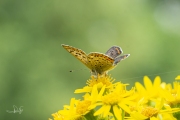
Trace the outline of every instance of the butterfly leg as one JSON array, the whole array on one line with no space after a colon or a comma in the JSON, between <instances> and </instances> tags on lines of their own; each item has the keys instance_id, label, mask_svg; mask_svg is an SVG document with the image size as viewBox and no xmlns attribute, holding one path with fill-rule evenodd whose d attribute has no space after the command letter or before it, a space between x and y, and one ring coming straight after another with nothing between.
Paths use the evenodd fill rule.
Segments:
<instances>
[{"instance_id":1,"label":"butterfly leg","mask_svg":"<svg viewBox=\"0 0 180 120\"><path fill-rule=\"evenodd\" d=\"M92 70L91 73L91 75L95 77L96 79L98 76L98 72L97 74L96 70Z\"/></svg>"}]
</instances>

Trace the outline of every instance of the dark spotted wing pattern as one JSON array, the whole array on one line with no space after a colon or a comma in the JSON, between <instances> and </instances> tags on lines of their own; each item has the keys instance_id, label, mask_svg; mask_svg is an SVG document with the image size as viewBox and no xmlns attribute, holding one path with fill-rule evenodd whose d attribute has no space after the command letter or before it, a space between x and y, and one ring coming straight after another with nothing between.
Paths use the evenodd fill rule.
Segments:
<instances>
[{"instance_id":1,"label":"dark spotted wing pattern","mask_svg":"<svg viewBox=\"0 0 180 120\"><path fill-rule=\"evenodd\" d=\"M70 53L84 64L89 68L91 69L89 65L88 66L87 56L85 52L80 49L75 48L71 46L62 44L63 48L64 48Z\"/></svg>"},{"instance_id":2,"label":"dark spotted wing pattern","mask_svg":"<svg viewBox=\"0 0 180 120\"><path fill-rule=\"evenodd\" d=\"M88 61L91 67L92 72L102 74L107 71L112 67L113 67L114 59L111 58L111 57L104 55L106 54L98 53L90 53L89 55L88 53L87 59L88 57Z\"/></svg>"},{"instance_id":3,"label":"dark spotted wing pattern","mask_svg":"<svg viewBox=\"0 0 180 120\"><path fill-rule=\"evenodd\" d=\"M65 49L75 57L79 60L86 66L90 69L93 75L103 74L112 69L122 60L128 57L130 54L125 55L121 56L118 56L123 52L122 49L120 47L116 46L111 47L105 54L94 52L87 55L85 52L80 49L67 45L62 44L63 48Z\"/></svg>"}]
</instances>

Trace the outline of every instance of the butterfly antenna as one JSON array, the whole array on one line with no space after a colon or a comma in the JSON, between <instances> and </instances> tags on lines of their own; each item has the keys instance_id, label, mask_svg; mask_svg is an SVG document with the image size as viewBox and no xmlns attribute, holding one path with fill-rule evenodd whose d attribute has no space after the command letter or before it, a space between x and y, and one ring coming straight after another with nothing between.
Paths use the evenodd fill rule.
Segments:
<instances>
[{"instance_id":1,"label":"butterfly antenna","mask_svg":"<svg viewBox=\"0 0 180 120\"><path fill-rule=\"evenodd\" d=\"M84 68L85 69L81 69L71 70L68 72L73 72L83 70L88 70Z\"/></svg>"}]
</instances>

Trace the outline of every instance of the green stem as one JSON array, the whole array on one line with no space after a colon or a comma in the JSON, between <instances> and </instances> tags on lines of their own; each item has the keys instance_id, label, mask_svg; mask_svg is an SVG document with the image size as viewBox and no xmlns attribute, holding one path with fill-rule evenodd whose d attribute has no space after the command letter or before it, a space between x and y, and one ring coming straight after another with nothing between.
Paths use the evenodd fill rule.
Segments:
<instances>
[{"instance_id":1,"label":"green stem","mask_svg":"<svg viewBox=\"0 0 180 120\"><path fill-rule=\"evenodd\" d=\"M92 115L94 114L94 110L92 110L87 114L85 116L86 120L97 120L97 116Z\"/></svg>"},{"instance_id":2,"label":"green stem","mask_svg":"<svg viewBox=\"0 0 180 120\"><path fill-rule=\"evenodd\" d=\"M123 109L122 111L122 120L124 120L125 115L125 111Z\"/></svg>"}]
</instances>

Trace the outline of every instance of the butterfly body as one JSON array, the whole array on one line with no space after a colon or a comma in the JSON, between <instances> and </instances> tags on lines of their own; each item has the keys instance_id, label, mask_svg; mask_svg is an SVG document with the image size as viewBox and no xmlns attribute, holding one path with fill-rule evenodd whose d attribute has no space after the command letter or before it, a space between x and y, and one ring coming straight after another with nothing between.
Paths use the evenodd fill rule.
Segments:
<instances>
[{"instance_id":1,"label":"butterfly body","mask_svg":"<svg viewBox=\"0 0 180 120\"><path fill-rule=\"evenodd\" d=\"M107 73L108 71L112 69L122 60L128 57L129 55L129 54L118 57L122 52L121 48L117 46L114 46L109 49L105 54L96 52L94 52L87 54L83 51L80 49L67 45L62 44L63 48L64 48L75 57L79 60L86 66L91 70L92 75L93 75L97 76L98 74L102 75Z\"/></svg>"}]
</instances>

